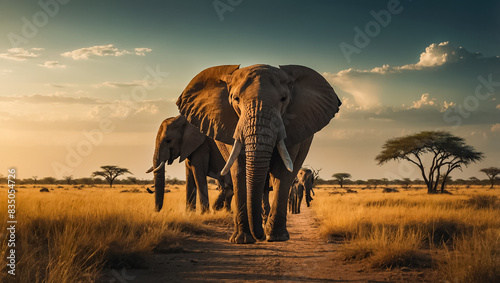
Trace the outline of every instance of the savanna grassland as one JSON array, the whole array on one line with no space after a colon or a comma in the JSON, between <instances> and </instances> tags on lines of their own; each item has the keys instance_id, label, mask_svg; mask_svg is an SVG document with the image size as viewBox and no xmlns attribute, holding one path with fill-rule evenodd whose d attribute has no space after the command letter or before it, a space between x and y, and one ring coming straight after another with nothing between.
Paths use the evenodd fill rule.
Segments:
<instances>
[{"instance_id":1,"label":"savanna grassland","mask_svg":"<svg viewBox=\"0 0 500 283\"><path fill-rule=\"evenodd\" d=\"M493 190L478 186L466 189L456 187L450 190L453 194L427 195L425 189L416 190L396 188L400 192L384 193L382 189L372 190L357 188L335 189L319 189L313 207L320 222L322 235L332 241L342 241L344 245L343 256L348 261L362 261L372 268L402 268L421 267L437 269L443 281L454 282L500 282L500 202L498 198L500 190Z\"/></svg>"},{"instance_id":2,"label":"savanna grassland","mask_svg":"<svg viewBox=\"0 0 500 283\"><path fill-rule=\"evenodd\" d=\"M101 271L106 268L145 268L144 255L155 249L161 248L165 249L174 248L181 243L183 238L192 233L205 233L208 229L207 223L228 223L232 220L230 214L223 211L209 214L191 213L185 211L185 190L175 186L169 187L171 191L165 199L164 209L160 213L154 212L154 196L145 192L145 187L136 185L115 186L112 190L108 186L100 185L95 187L60 185L48 185L38 186L26 185L17 187L16 200L17 209L16 246L16 282L93 282L97 280ZM8 282L11 277L6 271L6 249L2 249L0 254L2 269L0 276L0 282ZM1 190L1 211L6 212L7 189L5 185ZM3 218L0 225L2 232L6 231L7 219ZM211 201L216 198L217 191L210 190ZM7 237L2 237L2 246L7 247ZM48 188L49 192L38 192L42 188Z\"/></svg>"},{"instance_id":3,"label":"savanna grassland","mask_svg":"<svg viewBox=\"0 0 500 283\"><path fill-rule=\"evenodd\" d=\"M154 211L154 196L146 193L143 185L118 185L111 189L105 185L94 186L45 185L39 186L19 186L16 195L17 212L16 247L16 279L20 282L93 282L99 279L105 270L126 268L135 269L149 268L145 259L159 249L163 253L175 252L189 235L206 234L208 239L215 237L211 232L216 227L232 225L232 214L223 211L204 214L185 211L185 192L183 186L169 186L170 192L166 194L164 209L159 213ZM453 194L439 195L427 195L424 189L407 189L397 188L400 192L384 193L382 189L364 189L360 187L336 188L329 186L317 187L312 206L323 242L330 241L329 248L342 255L344 265L357 264L366 266L363 272L382 270L427 270L439 274L437 282L500 282L500 189L488 189L484 187L458 188L448 188ZM0 282L8 282L9 276L5 271L6 250L2 249L1 256L2 271L0 275ZM209 192L212 205L218 192L212 188ZM0 196L6 201L6 186L1 189ZM7 225L4 217L0 225L4 234ZM1 211L6 211L6 202L0 202ZM301 238L291 230L292 239ZM38 192L43 187L47 187L48 193ZM247 250L255 246L249 245L238 249ZM1 237L5 248L7 239ZM279 247L285 252L286 244ZM302 209L307 209L303 200ZM263 244L260 249L269 247Z\"/></svg>"}]
</instances>

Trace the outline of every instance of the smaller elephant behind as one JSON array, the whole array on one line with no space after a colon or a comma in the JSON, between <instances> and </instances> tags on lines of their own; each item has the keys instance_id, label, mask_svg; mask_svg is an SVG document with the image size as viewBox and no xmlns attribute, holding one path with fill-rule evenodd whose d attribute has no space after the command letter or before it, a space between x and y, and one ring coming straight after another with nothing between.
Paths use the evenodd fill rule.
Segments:
<instances>
[{"instance_id":1,"label":"smaller elephant behind","mask_svg":"<svg viewBox=\"0 0 500 283\"><path fill-rule=\"evenodd\" d=\"M195 127L188 122L184 116L180 115L178 116L165 119L160 126L157 134L153 161L153 165L146 173L154 172L155 194L155 206L157 211L162 210L165 188L165 164L171 165L175 159L179 158L179 163L185 160L186 172L186 209L191 210L196 210L196 196L198 195L201 205L202 212L208 211L209 207L207 175L217 180L219 187L232 191L232 182L230 174L221 177L220 173L225 164L225 161L217 146L213 140L202 133ZM222 196L223 198L232 197L232 195Z\"/></svg>"},{"instance_id":2,"label":"smaller elephant behind","mask_svg":"<svg viewBox=\"0 0 500 283\"><path fill-rule=\"evenodd\" d=\"M313 187L314 179L314 175L312 170L304 168L302 168L298 173L296 178L290 190L289 199L289 209L292 214L300 213L300 208L303 197L305 191L306 198L306 203L308 208L312 200L311 193L314 195Z\"/></svg>"}]
</instances>

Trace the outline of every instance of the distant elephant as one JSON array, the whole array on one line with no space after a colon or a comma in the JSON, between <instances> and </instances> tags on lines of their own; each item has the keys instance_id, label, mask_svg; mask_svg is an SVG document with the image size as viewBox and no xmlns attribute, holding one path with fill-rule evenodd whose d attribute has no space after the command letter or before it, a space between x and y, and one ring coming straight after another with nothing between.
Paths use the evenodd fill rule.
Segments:
<instances>
[{"instance_id":1,"label":"distant elephant","mask_svg":"<svg viewBox=\"0 0 500 283\"><path fill-rule=\"evenodd\" d=\"M300 213L300 206L303 198L304 192L304 187L303 185L299 183L297 179L295 179L290 189L289 196L289 210L292 214L296 214Z\"/></svg>"},{"instance_id":2,"label":"distant elephant","mask_svg":"<svg viewBox=\"0 0 500 283\"><path fill-rule=\"evenodd\" d=\"M225 174L231 172L236 201L235 232L230 238L231 243L253 243L258 239L266 239L270 241L285 241L290 238L286 227L287 205L290 186L307 155L314 134L326 126L338 111L341 103L331 86L318 72L304 66L288 65L277 68L267 65L257 65L241 68L237 65L223 65L206 69L193 78L177 101L180 112L188 121L217 142L219 147L226 146L231 153L223 157L228 161L221 173ZM270 172L274 195L268 220L264 230L262 226L261 203L267 173Z\"/></svg>"},{"instance_id":3,"label":"distant elephant","mask_svg":"<svg viewBox=\"0 0 500 283\"><path fill-rule=\"evenodd\" d=\"M165 186L165 163L172 164L175 159L179 158L179 163L185 160L186 170L186 208L189 210L196 210L196 199L197 191L200 200L202 212L209 211L209 206L207 176L214 178L219 182L219 186L224 188L227 187L232 191L232 181L230 176L221 176L220 172L224 166L225 161L215 142L210 138L206 136L195 127L188 122L184 116L181 115L163 120L157 134L152 167L146 173L154 172L155 194L155 202L156 210L160 211L163 205Z\"/></svg>"},{"instance_id":4,"label":"distant elephant","mask_svg":"<svg viewBox=\"0 0 500 283\"><path fill-rule=\"evenodd\" d=\"M298 173L296 179L292 185L290 192L289 199L290 212L294 214L300 213L300 209L302 200L305 192L306 198L306 203L308 208L312 199L311 192L314 194L313 188L314 176L312 170L302 168Z\"/></svg>"}]
</instances>

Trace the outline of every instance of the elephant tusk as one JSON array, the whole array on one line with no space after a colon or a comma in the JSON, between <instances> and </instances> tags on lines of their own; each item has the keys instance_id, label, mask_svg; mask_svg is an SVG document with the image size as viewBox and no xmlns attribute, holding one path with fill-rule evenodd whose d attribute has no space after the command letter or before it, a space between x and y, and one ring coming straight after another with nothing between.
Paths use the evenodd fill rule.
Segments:
<instances>
[{"instance_id":1,"label":"elephant tusk","mask_svg":"<svg viewBox=\"0 0 500 283\"><path fill-rule=\"evenodd\" d=\"M293 163L288 152L283 139L279 141L277 146L278 148L279 153L287 169L291 172L293 172Z\"/></svg>"},{"instance_id":2,"label":"elephant tusk","mask_svg":"<svg viewBox=\"0 0 500 283\"><path fill-rule=\"evenodd\" d=\"M220 174L222 176L226 175L229 171L232 165L238 157L242 148L242 143L238 140L236 139L234 143L233 147L227 162L226 163Z\"/></svg>"},{"instance_id":3,"label":"elephant tusk","mask_svg":"<svg viewBox=\"0 0 500 283\"><path fill-rule=\"evenodd\" d=\"M162 161L158 167L153 170L153 174L154 173L162 169L162 167L163 169L165 165L165 161Z\"/></svg>"},{"instance_id":4,"label":"elephant tusk","mask_svg":"<svg viewBox=\"0 0 500 283\"><path fill-rule=\"evenodd\" d=\"M154 170L154 166L150 166L152 167L146 171L146 173L150 173Z\"/></svg>"}]
</instances>

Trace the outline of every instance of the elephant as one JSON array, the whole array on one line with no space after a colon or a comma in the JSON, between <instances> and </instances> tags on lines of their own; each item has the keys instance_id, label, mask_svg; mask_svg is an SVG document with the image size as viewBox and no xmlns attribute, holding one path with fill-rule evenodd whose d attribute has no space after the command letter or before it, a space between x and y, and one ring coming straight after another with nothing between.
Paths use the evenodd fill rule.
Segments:
<instances>
[{"instance_id":1,"label":"elephant","mask_svg":"<svg viewBox=\"0 0 500 283\"><path fill-rule=\"evenodd\" d=\"M216 179L219 187L232 191L232 181L230 175L222 176L219 174L226 163L214 140L206 136L195 127L188 122L184 116L179 115L165 119L160 126L156 138L155 150L153 158L153 165L146 173L154 172L155 202L156 211L160 211L163 206L165 187L165 164L171 165L175 159L179 158L179 163L185 160L186 172L186 206L187 210L196 210L196 199L197 191L200 200L202 212L207 212L209 209L207 178L209 176ZM232 195L223 195L222 197L230 203Z\"/></svg>"},{"instance_id":2,"label":"elephant","mask_svg":"<svg viewBox=\"0 0 500 283\"><path fill-rule=\"evenodd\" d=\"M221 188L221 192L216 200L214 204L214 209L219 210L224 207L227 211L231 211L231 201L234 194L232 186L225 186L227 187ZM269 176L268 174L264 188L262 203L262 215L263 223L266 223L270 211L269 196L269 192L273 190L269 183Z\"/></svg>"},{"instance_id":3,"label":"elephant","mask_svg":"<svg viewBox=\"0 0 500 283\"><path fill-rule=\"evenodd\" d=\"M300 209L302 200L304 195L305 190L307 208L309 207L312 199L311 192L314 194L313 188L314 176L312 170L303 168L299 171L295 180L290 190L289 201L289 208L291 213L295 214L300 213Z\"/></svg>"},{"instance_id":4,"label":"elephant","mask_svg":"<svg viewBox=\"0 0 500 283\"><path fill-rule=\"evenodd\" d=\"M202 71L192 79L177 100L177 105L181 114L202 132L215 140L219 148L226 147L229 155L223 154L226 164L220 174L231 173L233 184L236 207L235 218L235 231L230 238L230 242L240 244L253 243L257 240L278 241L285 241L289 239L289 234L286 228L287 206L290 186L308 153L314 134L326 126L339 110L341 103L335 92L325 78L315 71L307 67L296 65L287 65L276 67L260 64L242 68L238 65L225 65L208 68ZM274 196L266 226L262 226L261 204L266 178L269 172L274 192Z\"/></svg>"},{"instance_id":5,"label":"elephant","mask_svg":"<svg viewBox=\"0 0 500 283\"><path fill-rule=\"evenodd\" d=\"M297 179L295 179L290 189L289 196L289 211L293 214L299 214L300 212L300 208L304 193L304 187L303 185L299 183Z\"/></svg>"}]
</instances>

